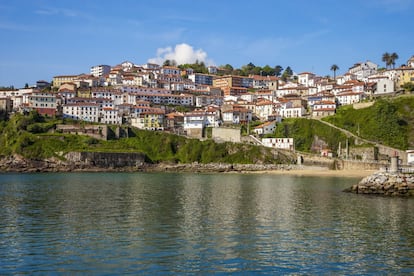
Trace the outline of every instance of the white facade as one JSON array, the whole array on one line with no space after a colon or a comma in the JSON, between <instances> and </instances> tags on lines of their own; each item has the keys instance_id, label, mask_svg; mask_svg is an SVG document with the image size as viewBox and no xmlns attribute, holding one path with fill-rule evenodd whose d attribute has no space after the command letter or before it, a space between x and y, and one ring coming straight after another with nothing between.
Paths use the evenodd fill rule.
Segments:
<instances>
[{"instance_id":1,"label":"white facade","mask_svg":"<svg viewBox=\"0 0 414 276\"><path fill-rule=\"evenodd\" d=\"M363 63L358 63L356 64L347 71L351 74L354 74L358 80L362 81L366 79L368 77L377 73L378 65L370 61L367 61Z\"/></svg>"},{"instance_id":2,"label":"white facade","mask_svg":"<svg viewBox=\"0 0 414 276\"><path fill-rule=\"evenodd\" d=\"M65 118L69 118L77 120L81 120L89 122L99 122L99 117L100 109L98 104L90 103L77 103L73 104L68 104L63 106L63 115Z\"/></svg>"},{"instance_id":3,"label":"white facade","mask_svg":"<svg viewBox=\"0 0 414 276\"><path fill-rule=\"evenodd\" d=\"M113 124L120 125L122 122L122 117L118 115L118 110L117 110L113 108L103 108L101 112L102 115L101 119L101 123L108 124Z\"/></svg>"},{"instance_id":4,"label":"white facade","mask_svg":"<svg viewBox=\"0 0 414 276\"><path fill-rule=\"evenodd\" d=\"M311 83L310 83L312 79L316 76L313 73L305 72L298 75L298 83L304 86L309 87Z\"/></svg>"},{"instance_id":5,"label":"white facade","mask_svg":"<svg viewBox=\"0 0 414 276\"><path fill-rule=\"evenodd\" d=\"M180 75L182 70L177 67L166 66L161 68L161 74L168 75Z\"/></svg>"},{"instance_id":6,"label":"white facade","mask_svg":"<svg viewBox=\"0 0 414 276\"><path fill-rule=\"evenodd\" d=\"M107 74L111 71L111 67L108 65L99 65L95 66L92 66L90 70L91 75L96 76L94 77L99 77L103 76Z\"/></svg>"},{"instance_id":7,"label":"white facade","mask_svg":"<svg viewBox=\"0 0 414 276\"><path fill-rule=\"evenodd\" d=\"M375 82L376 83L376 87L374 90L374 94L380 94L391 93L395 91L395 85L394 81L393 81L387 77L378 77L374 78L369 78L370 83L371 82Z\"/></svg>"},{"instance_id":8,"label":"white facade","mask_svg":"<svg viewBox=\"0 0 414 276\"><path fill-rule=\"evenodd\" d=\"M406 151L407 155L407 161L408 165L414 165L414 150L408 150Z\"/></svg>"},{"instance_id":9,"label":"white facade","mask_svg":"<svg viewBox=\"0 0 414 276\"><path fill-rule=\"evenodd\" d=\"M276 126L276 121L269 121L271 122L267 122L256 127L255 127L253 131L257 134L259 135L270 134L274 133Z\"/></svg>"},{"instance_id":10,"label":"white facade","mask_svg":"<svg viewBox=\"0 0 414 276\"><path fill-rule=\"evenodd\" d=\"M279 149L294 150L294 139L292 138L263 138L262 140L262 144L267 147L275 148Z\"/></svg>"},{"instance_id":11,"label":"white facade","mask_svg":"<svg viewBox=\"0 0 414 276\"><path fill-rule=\"evenodd\" d=\"M269 116L273 114L273 103L269 101L260 101L262 102L258 102L255 107L255 114L262 120L267 120Z\"/></svg>"},{"instance_id":12,"label":"white facade","mask_svg":"<svg viewBox=\"0 0 414 276\"><path fill-rule=\"evenodd\" d=\"M205 112L201 111L202 112L197 112L185 113L184 116L184 126L183 124L184 129L201 129L205 127L207 122L206 116Z\"/></svg>"},{"instance_id":13,"label":"white facade","mask_svg":"<svg viewBox=\"0 0 414 276\"><path fill-rule=\"evenodd\" d=\"M279 115L283 118L298 118L303 116L306 112L305 108L302 106L297 107L293 106L292 102L288 102L280 106L280 107L278 110Z\"/></svg>"},{"instance_id":14,"label":"white facade","mask_svg":"<svg viewBox=\"0 0 414 276\"><path fill-rule=\"evenodd\" d=\"M358 103L364 98L364 94L360 92L354 92L350 91L352 92L343 92L335 96L339 104L342 105L348 105L356 103Z\"/></svg>"}]
</instances>

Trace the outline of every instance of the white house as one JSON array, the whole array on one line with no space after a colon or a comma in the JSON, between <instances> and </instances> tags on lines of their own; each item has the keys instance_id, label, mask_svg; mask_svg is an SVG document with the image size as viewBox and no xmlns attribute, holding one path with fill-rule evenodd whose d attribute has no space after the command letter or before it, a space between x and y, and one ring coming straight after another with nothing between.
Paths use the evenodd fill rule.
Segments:
<instances>
[{"instance_id":1,"label":"white house","mask_svg":"<svg viewBox=\"0 0 414 276\"><path fill-rule=\"evenodd\" d=\"M119 114L118 110L114 108L106 107L108 108L102 108L101 115L102 113L101 119L101 123L108 124L114 124L118 125L122 124L122 118Z\"/></svg>"},{"instance_id":2,"label":"white house","mask_svg":"<svg viewBox=\"0 0 414 276\"><path fill-rule=\"evenodd\" d=\"M333 115L335 114L336 107L336 103L333 101L319 101L321 102L314 103L312 107L312 117L323 117Z\"/></svg>"},{"instance_id":3,"label":"white house","mask_svg":"<svg viewBox=\"0 0 414 276\"><path fill-rule=\"evenodd\" d=\"M294 150L294 139L292 138L263 138L262 140L262 144L267 147L275 148L279 149Z\"/></svg>"},{"instance_id":4,"label":"white house","mask_svg":"<svg viewBox=\"0 0 414 276\"><path fill-rule=\"evenodd\" d=\"M168 75L180 75L181 73L181 69L177 68L179 67L169 66L165 66L161 68L161 74Z\"/></svg>"},{"instance_id":5,"label":"white house","mask_svg":"<svg viewBox=\"0 0 414 276\"><path fill-rule=\"evenodd\" d=\"M292 102L287 102L282 104L281 104L279 108L278 109L278 114L284 118L298 118L304 116L306 112L305 108L302 106L294 106Z\"/></svg>"},{"instance_id":6,"label":"white house","mask_svg":"<svg viewBox=\"0 0 414 276\"><path fill-rule=\"evenodd\" d=\"M207 126L216 127L220 126L221 122L221 114L220 109L212 106L209 106L205 112Z\"/></svg>"},{"instance_id":7,"label":"white house","mask_svg":"<svg viewBox=\"0 0 414 276\"><path fill-rule=\"evenodd\" d=\"M328 92L322 92L308 97L308 105L311 107L316 103L323 101L326 101L335 102L335 97L332 93Z\"/></svg>"},{"instance_id":8,"label":"white house","mask_svg":"<svg viewBox=\"0 0 414 276\"><path fill-rule=\"evenodd\" d=\"M99 118L100 110L99 104L94 103L80 102L82 103L77 103L67 104L63 106L63 117L65 118L69 118L77 120L81 120L91 122L99 122Z\"/></svg>"},{"instance_id":9,"label":"white house","mask_svg":"<svg viewBox=\"0 0 414 276\"><path fill-rule=\"evenodd\" d=\"M353 92L352 90L348 90L340 93L336 95L336 98L339 104L342 105L348 105L361 102L364 98L364 93L360 92Z\"/></svg>"},{"instance_id":10,"label":"white house","mask_svg":"<svg viewBox=\"0 0 414 276\"><path fill-rule=\"evenodd\" d=\"M202 136L203 138L203 131L206 126L207 126L208 122L205 111L192 111L194 112L190 112L184 113L184 119L183 128L185 132L188 136L201 138Z\"/></svg>"},{"instance_id":11,"label":"white house","mask_svg":"<svg viewBox=\"0 0 414 276\"><path fill-rule=\"evenodd\" d=\"M410 165L414 165L414 150L408 150L406 151L407 155L407 164Z\"/></svg>"},{"instance_id":12,"label":"white house","mask_svg":"<svg viewBox=\"0 0 414 276\"><path fill-rule=\"evenodd\" d=\"M349 67L348 73L353 74L356 76L357 80L363 81L369 76L373 75L377 73L378 65L370 61L365 61L367 62L353 64L355 65L350 68Z\"/></svg>"},{"instance_id":13,"label":"white house","mask_svg":"<svg viewBox=\"0 0 414 276\"><path fill-rule=\"evenodd\" d=\"M392 80L385 76L376 76L374 77L370 77L369 76L368 81L371 82L377 83L375 84L373 93L376 95L386 94L387 93L391 93L395 91L395 84Z\"/></svg>"},{"instance_id":14,"label":"white house","mask_svg":"<svg viewBox=\"0 0 414 276\"><path fill-rule=\"evenodd\" d=\"M276 126L276 121L268 121L270 122L266 122L254 128L253 130L257 135L261 135L270 134L274 133Z\"/></svg>"},{"instance_id":15,"label":"white house","mask_svg":"<svg viewBox=\"0 0 414 276\"><path fill-rule=\"evenodd\" d=\"M268 120L268 117L273 114L273 102L272 102L268 100L259 100L256 104L254 113L262 120Z\"/></svg>"},{"instance_id":16,"label":"white house","mask_svg":"<svg viewBox=\"0 0 414 276\"><path fill-rule=\"evenodd\" d=\"M96 77L100 77L109 74L110 70L111 72L111 67L108 65L95 65L97 66L92 66L90 70L91 75L95 76Z\"/></svg>"},{"instance_id":17,"label":"white house","mask_svg":"<svg viewBox=\"0 0 414 276\"><path fill-rule=\"evenodd\" d=\"M313 80L315 76L315 74L308 72L305 72L298 74L298 83L302 85L307 87L310 86L311 82L311 80Z\"/></svg>"}]
</instances>

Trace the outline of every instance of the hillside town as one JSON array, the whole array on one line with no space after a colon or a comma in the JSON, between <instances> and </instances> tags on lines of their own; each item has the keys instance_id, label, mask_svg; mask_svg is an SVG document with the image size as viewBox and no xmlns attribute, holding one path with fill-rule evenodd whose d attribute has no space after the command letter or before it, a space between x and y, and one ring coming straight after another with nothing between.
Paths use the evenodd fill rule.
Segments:
<instances>
[{"instance_id":1,"label":"hillside town","mask_svg":"<svg viewBox=\"0 0 414 276\"><path fill-rule=\"evenodd\" d=\"M239 76L223 74L222 69L214 66L207 67L208 74L197 73L191 68L181 69L176 66L162 66L155 64L138 65L128 61L114 66L106 65L97 65L90 68L89 74L54 76L52 82L38 81L35 86L21 89L4 89L0 91L0 109L7 112L27 112L35 110L40 114L48 116L58 116L93 123L116 125L128 125L147 130L164 131L199 138L205 137L205 129L246 125L252 122L257 122L249 132L261 136L273 132L276 124L285 118L299 117L318 118L335 114L337 107L363 102L378 97L393 95L402 91L405 84L414 82L414 55L405 64L397 68L382 68L370 61L356 63L343 75L332 77L327 76L323 77L310 72L302 72L284 80L278 76L260 75ZM282 141L287 148L292 147L293 141Z\"/></svg>"}]
</instances>

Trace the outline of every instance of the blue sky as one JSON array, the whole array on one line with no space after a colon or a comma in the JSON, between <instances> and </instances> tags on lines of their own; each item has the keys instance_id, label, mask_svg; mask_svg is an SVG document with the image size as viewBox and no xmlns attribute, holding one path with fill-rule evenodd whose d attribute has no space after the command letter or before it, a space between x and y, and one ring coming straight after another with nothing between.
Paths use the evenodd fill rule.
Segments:
<instances>
[{"instance_id":1,"label":"blue sky","mask_svg":"<svg viewBox=\"0 0 414 276\"><path fill-rule=\"evenodd\" d=\"M321 0L292 0L288 1L264 0L251 1L237 0L208 0L204 1L190 0L153 0L149 1L127 0L114 1L104 0L0 0L0 86L22 87L26 83L33 84L38 80L51 80L54 75L89 73L91 66L101 64L115 65L127 60L141 65L150 60L161 60L165 57L197 57L209 64L217 65L230 64L237 68L250 62L256 65L280 65L285 69L288 65L297 73L308 71L321 75L327 75L332 73L329 69L332 64L337 64L340 69L337 74L342 74L356 62L370 60L382 66L381 56L385 52L396 52L399 56L397 65L405 63L414 53L414 33L412 16L414 11L414 0L353 0L343 1ZM186 47L175 47L184 43Z\"/></svg>"}]
</instances>

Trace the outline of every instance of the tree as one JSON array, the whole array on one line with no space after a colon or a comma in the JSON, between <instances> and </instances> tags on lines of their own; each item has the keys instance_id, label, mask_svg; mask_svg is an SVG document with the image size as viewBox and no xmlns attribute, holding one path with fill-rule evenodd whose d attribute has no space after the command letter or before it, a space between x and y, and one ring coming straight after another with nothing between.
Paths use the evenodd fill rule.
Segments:
<instances>
[{"instance_id":1,"label":"tree","mask_svg":"<svg viewBox=\"0 0 414 276\"><path fill-rule=\"evenodd\" d=\"M164 61L163 66L176 66L177 64L175 60L170 60L168 59Z\"/></svg>"},{"instance_id":2,"label":"tree","mask_svg":"<svg viewBox=\"0 0 414 276\"><path fill-rule=\"evenodd\" d=\"M241 71L242 69L242 75L248 76L248 75L252 74L256 74L256 72L258 72L260 73L261 68L258 68L251 62L246 65L242 66Z\"/></svg>"},{"instance_id":3,"label":"tree","mask_svg":"<svg viewBox=\"0 0 414 276\"><path fill-rule=\"evenodd\" d=\"M332 72L333 70L334 76L335 81L336 79L336 71L340 69L339 68L338 65L334 64L333 64L330 69Z\"/></svg>"},{"instance_id":4,"label":"tree","mask_svg":"<svg viewBox=\"0 0 414 276\"><path fill-rule=\"evenodd\" d=\"M283 67L279 65L276 65L274 69L275 73L275 76L280 76L283 70Z\"/></svg>"},{"instance_id":5,"label":"tree","mask_svg":"<svg viewBox=\"0 0 414 276\"><path fill-rule=\"evenodd\" d=\"M402 86L402 87L405 91L410 92L414 91L414 83L410 82L406 82L408 83L404 83Z\"/></svg>"},{"instance_id":6,"label":"tree","mask_svg":"<svg viewBox=\"0 0 414 276\"><path fill-rule=\"evenodd\" d=\"M391 59L391 55L387 52L385 52L382 56L382 60L385 64L387 69L389 69L390 65L392 64Z\"/></svg>"},{"instance_id":7,"label":"tree","mask_svg":"<svg viewBox=\"0 0 414 276\"><path fill-rule=\"evenodd\" d=\"M232 73L234 69L232 65L228 64L224 65L222 65L218 67L224 71L224 74L232 74Z\"/></svg>"},{"instance_id":8,"label":"tree","mask_svg":"<svg viewBox=\"0 0 414 276\"><path fill-rule=\"evenodd\" d=\"M24 87L25 89L29 88L29 84L27 82Z\"/></svg>"},{"instance_id":9,"label":"tree","mask_svg":"<svg viewBox=\"0 0 414 276\"><path fill-rule=\"evenodd\" d=\"M273 68L268 65L264 65L266 66L262 67L262 72L264 76L270 76L275 75L275 71L274 68Z\"/></svg>"},{"instance_id":10,"label":"tree","mask_svg":"<svg viewBox=\"0 0 414 276\"><path fill-rule=\"evenodd\" d=\"M392 53L390 57L390 61L394 69L395 67L395 61L399 58L398 54L394 52L395 53Z\"/></svg>"},{"instance_id":11,"label":"tree","mask_svg":"<svg viewBox=\"0 0 414 276\"><path fill-rule=\"evenodd\" d=\"M289 67L291 66L288 66L283 73L281 78L285 81L291 78L293 74L293 72L291 68Z\"/></svg>"}]
</instances>

